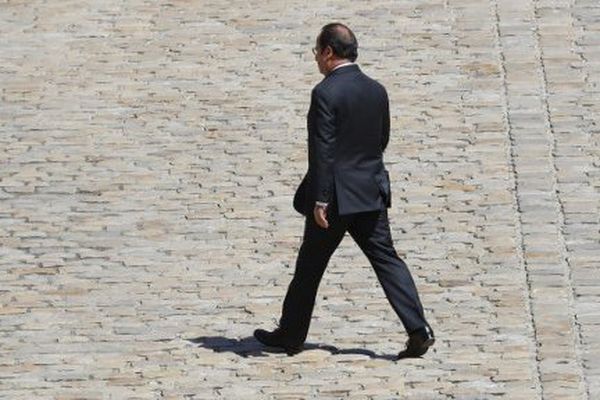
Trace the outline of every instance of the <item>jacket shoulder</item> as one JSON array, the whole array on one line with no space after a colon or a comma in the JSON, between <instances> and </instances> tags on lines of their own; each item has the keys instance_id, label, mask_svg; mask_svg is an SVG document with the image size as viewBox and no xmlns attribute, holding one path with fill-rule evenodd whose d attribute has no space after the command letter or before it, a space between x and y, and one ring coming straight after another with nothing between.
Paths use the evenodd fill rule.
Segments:
<instances>
[{"instance_id":1,"label":"jacket shoulder","mask_svg":"<svg viewBox=\"0 0 600 400\"><path fill-rule=\"evenodd\" d=\"M382 83L378 80L365 75L366 79L369 81L371 89L374 93L377 93L377 97L382 101L385 103L385 102L389 101L388 98L388 94L386 89L383 83Z\"/></svg>"},{"instance_id":2,"label":"jacket shoulder","mask_svg":"<svg viewBox=\"0 0 600 400\"><path fill-rule=\"evenodd\" d=\"M380 82L380 80L373 78L370 77L366 75L364 76L370 81L372 85L378 89L380 91L385 94L387 94L387 91L383 83Z\"/></svg>"}]
</instances>

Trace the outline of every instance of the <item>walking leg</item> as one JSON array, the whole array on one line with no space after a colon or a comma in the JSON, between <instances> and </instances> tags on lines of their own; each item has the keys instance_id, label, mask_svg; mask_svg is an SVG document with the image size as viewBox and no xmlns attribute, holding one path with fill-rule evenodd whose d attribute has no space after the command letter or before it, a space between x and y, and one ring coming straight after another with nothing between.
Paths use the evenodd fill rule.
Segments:
<instances>
[{"instance_id":1,"label":"walking leg","mask_svg":"<svg viewBox=\"0 0 600 400\"><path fill-rule=\"evenodd\" d=\"M306 339L314 306L318 287L329 260L343 238L346 230L346 223L334 214L328 217L329 226L326 230L318 226L311 213L305 221L304 237L296 261L294 276L288 288L283 304L279 325L285 336L288 343L294 345L302 344Z\"/></svg>"},{"instance_id":2,"label":"walking leg","mask_svg":"<svg viewBox=\"0 0 600 400\"><path fill-rule=\"evenodd\" d=\"M348 230L353 239L359 246L370 262L385 293L388 300L409 334L428 325L424 315L423 308L414 281L408 268L403 260L398 256L393 244L388 219L387 209L379 211L362 213L355 218L349 226Z\"/></svg>"}]
</instances>

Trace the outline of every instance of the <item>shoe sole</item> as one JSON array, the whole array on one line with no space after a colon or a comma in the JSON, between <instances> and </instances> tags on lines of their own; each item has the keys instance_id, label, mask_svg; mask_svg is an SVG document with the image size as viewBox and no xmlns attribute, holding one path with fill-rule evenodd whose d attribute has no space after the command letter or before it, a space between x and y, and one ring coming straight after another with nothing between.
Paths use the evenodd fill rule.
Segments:
<instances>
[{"instance_id":1,"label":"shoe sole","mask_svg":"<svg viewBox=\"0 0 600 400\"><path fill-rule=\"evenodd\" d=\"M280 350L284 350L287 355L289 356L293 356L301 352L302 350L303 349L292 348L276 345L271 345L263 343L264 346Z\"/></svg>"},{"instance_id":2,"label":"shoe sole","mask_svg":"<svg viewBox=\"0 0 600 400\"><path fill-rule=\"evenodd\" d=\"M287 355L289 356L293 356L301 352L303 350L301 349L288 349L286 348L285 350Z\"/></svg>"}]
</instances>

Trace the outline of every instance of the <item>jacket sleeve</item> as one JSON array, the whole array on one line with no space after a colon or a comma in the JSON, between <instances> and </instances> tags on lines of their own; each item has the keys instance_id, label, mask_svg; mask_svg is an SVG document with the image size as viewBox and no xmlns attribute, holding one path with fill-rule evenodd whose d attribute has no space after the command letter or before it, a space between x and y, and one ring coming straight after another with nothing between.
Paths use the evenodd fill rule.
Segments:
<instances>
[{"instance_id":1,"label":"jacket sleeve","mask_svg":"<svg viewBox=\"0 0 600 400\"><path fill-rule=\"evenodd\" d=\"M309 133L313 142L313 150L309 155L309 162L311 166L312 196L316 201L330 202L333 191L333 179L334 149L336 136L335 115L332 103L322 89L314 88L311 94L311 106L313 109L313 116L314 120L312 132Z\"/></svg>"},{"instance_id":2,"label":"jacket sleeve","mask_svg":"<svg viewBox=\"0 0 600 400\"><path fill-rule=\"evenodd\" d=\"M384 96L384 108L383 112L382 135L382 139L381 146L382 152L384 152L389 142L390 128L389 102L387 93L385 89L383 90Z\"/></svg>"}]
</instances>

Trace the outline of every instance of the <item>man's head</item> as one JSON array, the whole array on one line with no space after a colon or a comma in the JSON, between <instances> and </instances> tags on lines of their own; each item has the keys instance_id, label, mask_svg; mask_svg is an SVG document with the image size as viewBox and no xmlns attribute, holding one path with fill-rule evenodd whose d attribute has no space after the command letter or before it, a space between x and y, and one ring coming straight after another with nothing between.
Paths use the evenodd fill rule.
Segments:
<instances>
[{"instance_id":1,"label":"man's head","mask_svg":"<svg viewBox=\"0 0 600 400\"><path fill-rule=\"evenodd\" d=\"M356 38L352 31L346 26L340 23L331 23L324 26L321 31L316 40L316 46L313 50L319 69L322 74L327 75L335 66L344 62L350 61L354 62L358 55L358 46Z\"/></svg>"}]
</instances>

